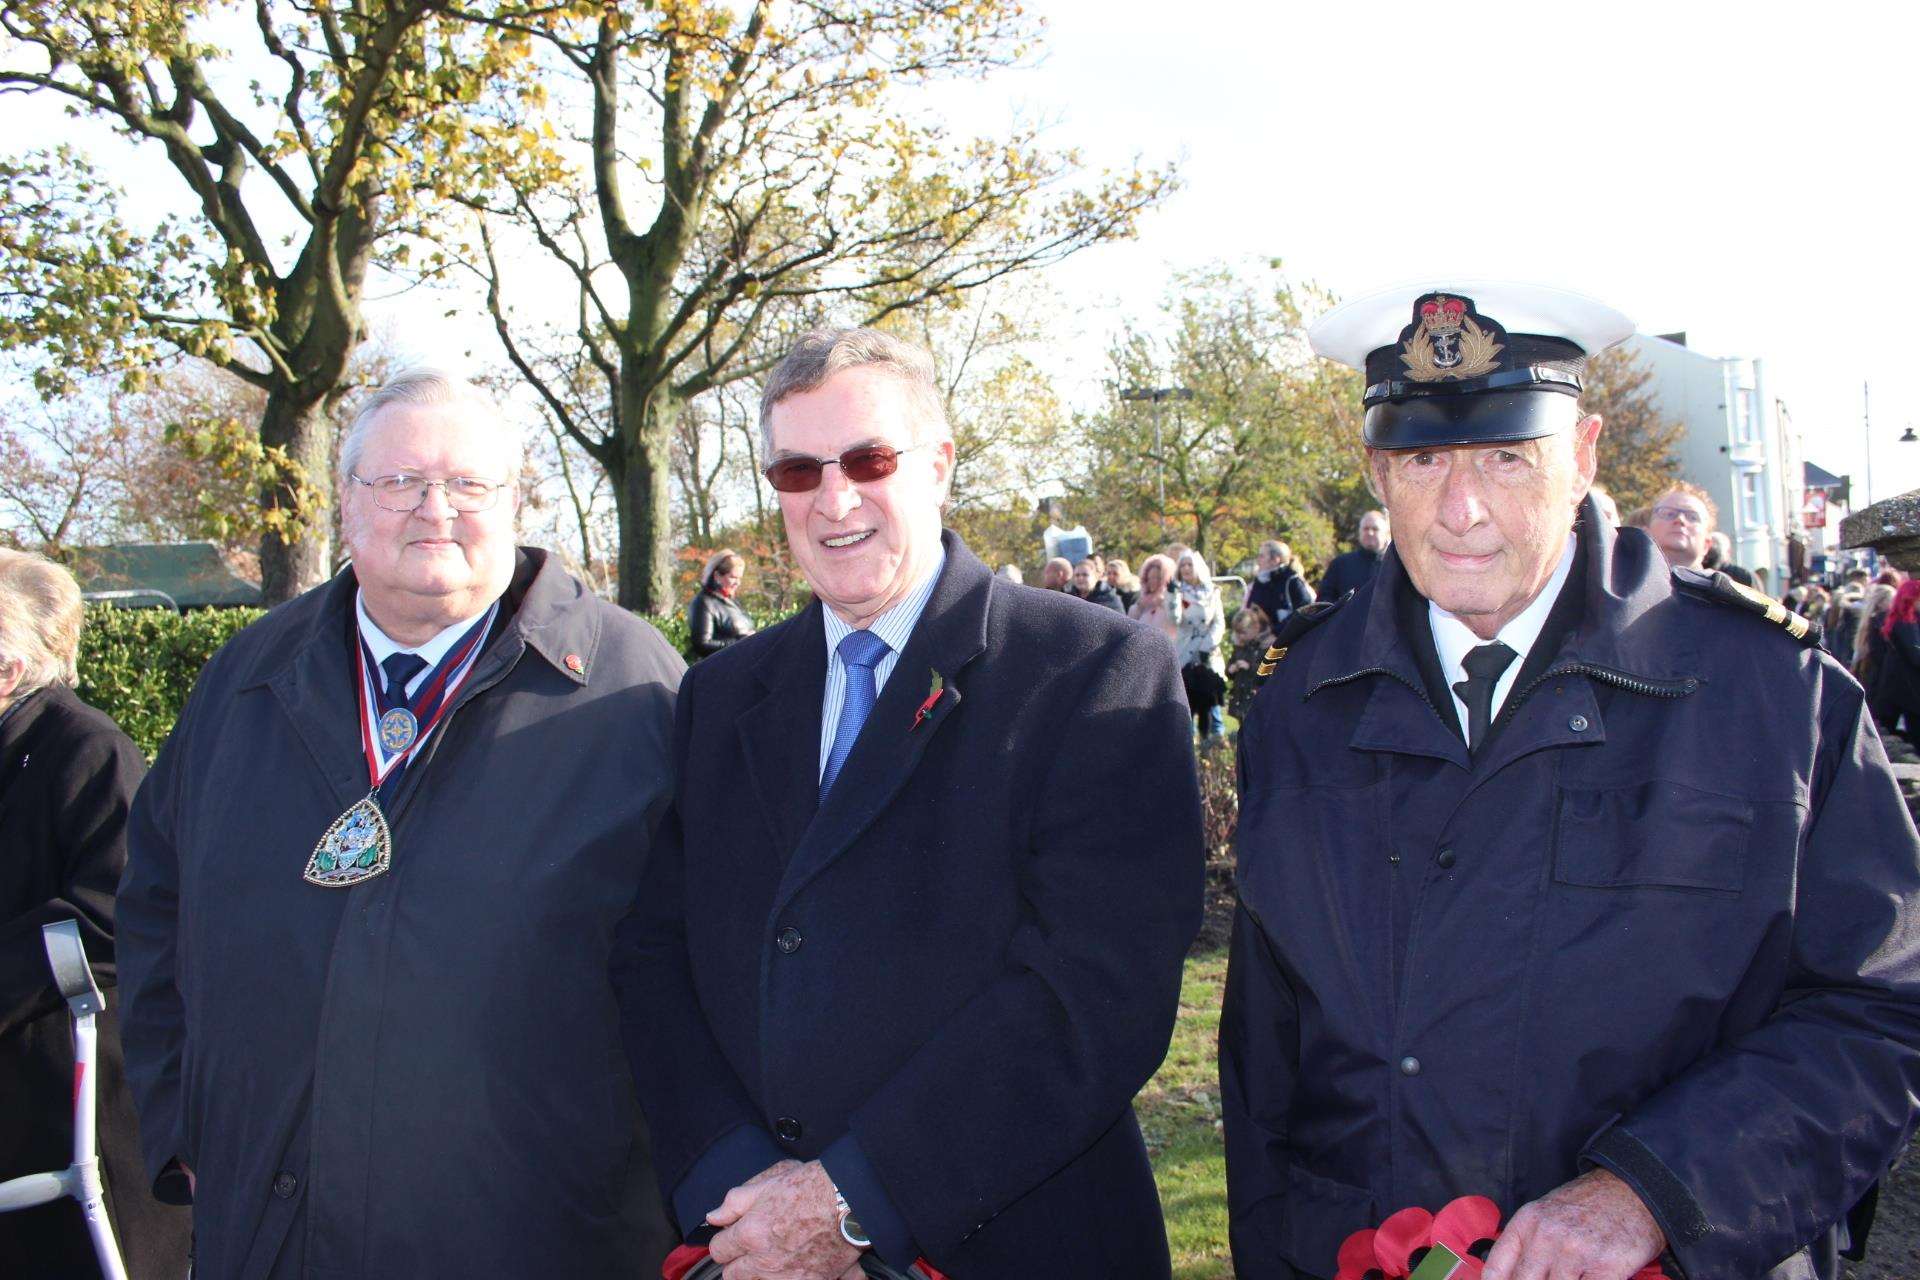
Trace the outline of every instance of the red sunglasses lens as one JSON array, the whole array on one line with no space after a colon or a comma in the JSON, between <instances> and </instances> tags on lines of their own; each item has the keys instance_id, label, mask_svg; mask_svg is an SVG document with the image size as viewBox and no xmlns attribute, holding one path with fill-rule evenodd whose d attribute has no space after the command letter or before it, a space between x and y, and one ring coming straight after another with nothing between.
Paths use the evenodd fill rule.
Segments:
<instances>
[{"instance_id":1,"label":"red sunglasses lens","mask_svg":"<svg viewBox=\"0 0 1920 1280\"><path fill-rule=\"evenodd\" d=\"M829 462L837 462L849 480L855 482L873 482L892 475L898 467L898 452L889 446L877 445L850 449ZM775 491L794 493L811 491L819 486L826 463L810 457L790 457L771 464L763 471Z\"/></svg>"},{"instance_id":2,"label":"red sunglasses lens","mask_svg":"<svg viewBox=\"0 0 1920 1280\"><path fill-rule=\"evenodd\" d=\"M764 472L770 484L776 491L794 493L810 491L820 485L822 473L822 464L813 458L795 457L780 460L766 467Z\"/></svg>"},{"instance_id":3,"label":"red sunglasses lens","mask_svg":"<svg viewBox=\"0 0 1920 1280\"><path fill-rule=\"evenodd\" d=\"M852 482L870 482L887 477L897 471L898 455L893 448L882 445L857 448L843 453L839 460L844 473Z\"/></svg>"}]
</instances>

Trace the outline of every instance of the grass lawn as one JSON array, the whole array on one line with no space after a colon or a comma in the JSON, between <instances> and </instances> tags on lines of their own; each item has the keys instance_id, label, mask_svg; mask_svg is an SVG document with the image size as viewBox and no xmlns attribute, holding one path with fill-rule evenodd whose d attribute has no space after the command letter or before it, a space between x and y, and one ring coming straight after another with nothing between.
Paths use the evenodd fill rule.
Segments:
<instances>
[{"instance_id":1,"label":"grass lawn","mask_svg":"<svg viewBox=\"0 0 1920 1280\"><path fill-rule=\"evenodd\" d=\"M1171 1245L1174 1280L1230 1280L1233 1274L1228 1250L1221 1112L1215 1057L1220 1005L1226 970L1225 952L1188 959L1179 1015L1167 1061L1135 1101L1154 1167Z\"/></svg>"}]
</instances>

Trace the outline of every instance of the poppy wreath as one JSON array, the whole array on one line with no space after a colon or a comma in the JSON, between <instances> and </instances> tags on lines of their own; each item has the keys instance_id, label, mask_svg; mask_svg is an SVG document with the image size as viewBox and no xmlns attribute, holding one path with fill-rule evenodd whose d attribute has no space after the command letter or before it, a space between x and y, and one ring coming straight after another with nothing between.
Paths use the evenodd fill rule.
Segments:
<instances>
[{"instance_id":1,"label":"poppy wreath","mask_svg":"<svg viewBox=\"0 0 1920 1280\"><path fill-rule=\"evenodd\" d=\"M709 1247L704 1244L685 1244L673 1251L662 1265L662 1280L722 1280L723 1268L709 1258ZM870 1253L862 1255L860 1262L865 1275L872 1280L948 1280L944 1275L923 1259L919 1260L904 1274L891 1268Z\"/></svg>"},{"instance_id":2,"label":"poppy wreath","mask_svg":"<svg viewBox=\"0 0 1920 1280\"><path fill-rule=\"evenodd\" d=\"M1353 1232L1341 1245L1337 1257L1338 1268L1334 1280L1407 1280L1435 1245L1444 1246L1461 1260L1448 1280L1480 1280L1487 1255L1500 1234L1501 1212L1495 1203L1482 1195L1457 1198L1435 1214L1418 1207L1406 1208L1388 1217L1377 1227ZM1637 1271L1631 1280L1668 1280L1657 1261Z\"/></svg>"}]
</instances>

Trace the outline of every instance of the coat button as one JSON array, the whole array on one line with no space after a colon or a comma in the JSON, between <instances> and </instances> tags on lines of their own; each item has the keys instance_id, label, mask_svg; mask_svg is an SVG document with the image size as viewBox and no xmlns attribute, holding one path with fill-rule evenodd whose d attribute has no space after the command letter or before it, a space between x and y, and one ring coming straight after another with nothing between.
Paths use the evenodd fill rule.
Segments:
<instances>
[{"instance_id":1,"label":"coat button","mask_svg":"<svg viewBox=\"0 0 1920 1280\"><path fill-rule=\"evenodd\" d=\"M803 1128L799 1121L790 1117L781 1117L776 1120L775 1131L779 1139L788 1143L798 1142L803 1137Z\"/></svg>"},{"instance_id":2,"label":"coat button","mask_svg":"<svg viewBox=\"0 0 1920 1280\"><path fill-rule=\"evenodd\" d=\"M1443 869L1450 869L1455 865L1456 859L1455 853L1451 847L1441 848L1436 857L1437 865Z\"/></svg>"},{"instance_id":3,"label":"coat button","mask_svg":"<svg viewBox=\"0 0 1920 1280\"><path fill-rule=\"evenodd\" d=\"M780 952L790 955L798 951L803 943L803 935L796 929L790 926L781 929L776 936L775 944Z\"/></svg>"},{"instance_id":4,"label":"coat button","mask_svg":"<svg viewBox=\"0 0 1920 1280\"><path fill-rule=\"evenodd\" d=\"M1590 721L1583 715L1573 715L1568 722L1568 728L1575 733L1587 731Z\"/></svg>"},{"instance_id":5,"label":"coat button","mask_svg":"<svg viewBox=\"0 0 1920 1280\"><path fill-rule=\"evenodd\" d=\"M298 1188L298 1178L289 1171L280 1171L275 1176L272 1183L274 1194L283 1199L288 1199L294 1196Z\"/></svg>"},{"instance_id":6,"label":"coat button","mask_svg":"<svg viewBox=\"0 0 1920 1280\"><path fill-rule=\"evenodd\" d=\"M1402 1058L1399 1064L1399 1068L1402 1074L1409 1077L1418 1075L1421 1070L1421 1065L1418 1059L1412 1056L1407 1056Z\"/></svg>"}]
</instances>

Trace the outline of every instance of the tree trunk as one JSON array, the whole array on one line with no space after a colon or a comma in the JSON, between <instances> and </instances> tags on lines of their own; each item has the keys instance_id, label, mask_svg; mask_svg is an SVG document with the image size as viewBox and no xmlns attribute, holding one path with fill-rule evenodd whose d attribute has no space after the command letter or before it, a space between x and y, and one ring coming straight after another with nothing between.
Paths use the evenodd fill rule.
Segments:
<instances>
[{"instance_id":1,"label":"tree trunk","mask_svg":"<svg viewBox=\"0 0 1920 1280\"><path fill-rule=\"evenodd\" d=\"M269 606L283 603L326 580L330 556L330 532L323 503L309 503L306 510L300 510L300 493L282 480L264 487L258 498L263 509L297 510L299 516L288 526L285 538L271 527L262 532L260 548L263 601ZM329 498L332 491L331 441L328 420L318 400L297 399L285 390L271 392L259 428L263 444L284 449L289 459L303 467L307 483Z\"/></svg>"},{"instance_id":2,"label":"tree trunk","mask_svg":"<svg viewBox=\"0 0 1920 1280\"><path fill-rule=\"evenodd\" d=\"M630 393L622 380L623 422L638 424L638 431L628 427L622 446L620 474L609 477L614 481L620 538L618 602L624 607L651 616L666 616L675 606L671 566L672 537L669 486L671 437L682 406L663 390L650 397Z\"/></svg>"}]
</instances>

